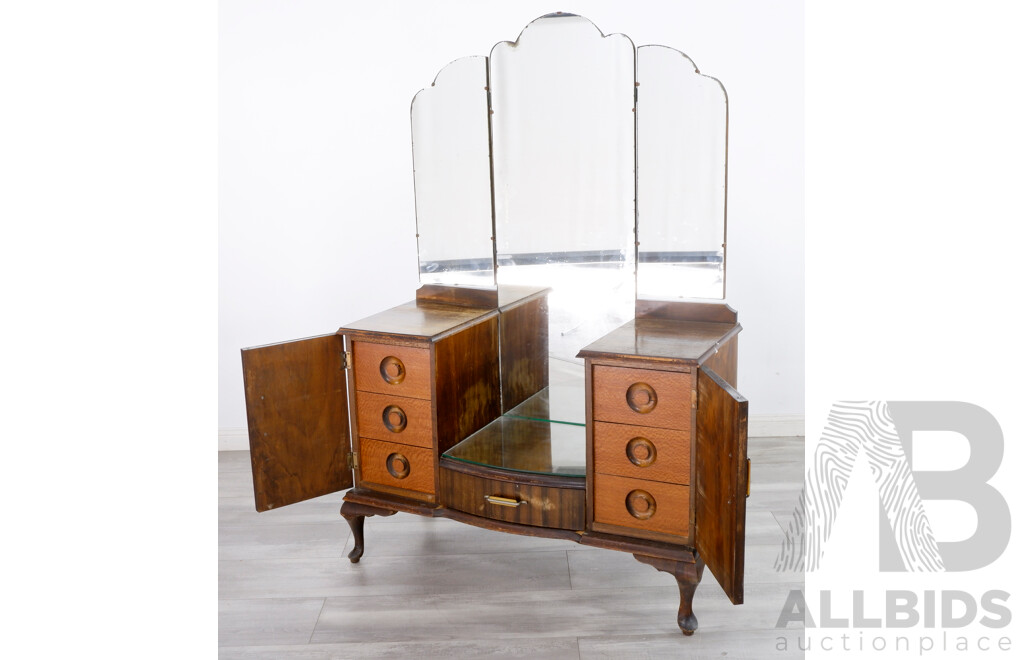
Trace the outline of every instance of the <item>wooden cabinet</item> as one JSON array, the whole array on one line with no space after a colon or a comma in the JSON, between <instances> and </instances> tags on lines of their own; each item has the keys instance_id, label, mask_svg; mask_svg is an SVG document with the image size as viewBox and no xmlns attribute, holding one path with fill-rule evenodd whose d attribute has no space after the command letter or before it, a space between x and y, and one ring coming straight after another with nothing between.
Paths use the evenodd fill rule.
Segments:
<instances>
[{"instance_id":1,"label":"wooden cabinet","mask_svg":"<svg viewBox=\"0 0 1024 660\"><path fill-rule=\"evenodd\" d=\"M591 530L694 547L735 604L743 603L743 548L749 464L746 457L747 401L725 379L735 382L739 325L734 313L724 306L675 304L640 308L637 318L582 350L592 401L588 430L588 482L592 490L593 512Z\"/></svg>"},{"instance_id":2,"label":"wooden cabinet","mask_svg":"<svg viewBox=\"0 0 1024 660\"><path fill-rule=\"evenodd\" d=\"M677 303L667 316L641 316L579 351L584 363L584 424L552 421L548 374L531 350L500 349L498 336L518 337L541 333L545 290L526 291L497 309L457 306L424 298L339 329L338 334L242 350L257 509L265 510L351 487L342 510L358 539L351 560L362 557L364 516L403 512L452 518L491 529L562 538L628 552L678 578L683 596L678 623L689 634L697 627L686 589L696 584L706 563L734 603L742 603L745 498L747 493L746 402L735 390L737 321L700 321L712 307ZM582 437L582 469L560 464L559 433ZM517 370L515 396L502 402L502 355L508 368ZM416 316L417 328L396 322ZM543 337L534 336L529 345L544 344Z\"/></svg>"}]
</instances>

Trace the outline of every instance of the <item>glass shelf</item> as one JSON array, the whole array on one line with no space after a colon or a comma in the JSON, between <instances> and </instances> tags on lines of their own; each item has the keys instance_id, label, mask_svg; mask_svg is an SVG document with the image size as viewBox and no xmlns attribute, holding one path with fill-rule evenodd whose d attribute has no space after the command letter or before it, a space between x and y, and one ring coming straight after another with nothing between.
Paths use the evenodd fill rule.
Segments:
<instances>
[{"instance_id":1,"label":"glass shelf","mask_svg":"<svg viewBox=\"0 0 1024 660\"><path fill-rule=\"evenodd\" d=\"M448 451L443 456L467 463L520 472L585 478L585 459L586 431L585 426L562 423L555 423L506 415L497 419Z\"/></svg>"},{"instance_id":2,"label":"glass shelf","mask_svg":"<svg viewBox=\"0 0 1024 660\"><path fill-rule=\"evenodd\" d=\"M510 411L504 416L538 421L585 426L586 422L585 405L585 379L582 361L578 362L552 358L549 361L548 374L549 386L538 392Z\"/></svg>"},{"instance_id":3,"label":"glass shelf","mask_svg":"<svg viewBox=\"0 0 1024 660\"><path fill-rule=\"evenodd\" d=\"M553 358L549 362L549 385L504 415L444 453L445 457L476 465L529 473L576 477L584 477L586 462L585 384L583 364Z\"/></svg>"}]
</instances>

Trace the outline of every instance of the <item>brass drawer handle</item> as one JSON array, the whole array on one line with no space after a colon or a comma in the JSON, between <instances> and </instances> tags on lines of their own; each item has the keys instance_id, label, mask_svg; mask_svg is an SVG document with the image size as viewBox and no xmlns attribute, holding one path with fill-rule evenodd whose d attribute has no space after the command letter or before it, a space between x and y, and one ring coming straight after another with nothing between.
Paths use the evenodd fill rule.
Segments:
<instances>
[{"instance_id":1,"label":"brass drawer handle","mask_svg":"<svg viewBox=\"0 0 1024 660\"><path fill-rule=\"evenodd\" d=\"M641 414L649 413L654 410L657 404L657 394L655 390L651 385L641 382L633 383L627 390L626 395L626 401L629 407L634 411Z\"/></svg>"},{"instance_id":2,"label":"brass drawer handle","mask_svg":"<svg viewBox=\"0 0 1024 660\"><path fill-rule=\"evenodd\" d=\"M398 357L392 356L387 356L381 360L379 368L382 379L389 384L396 385L400 383L405 379L406 371L404 364Z\"/></svg>"},{"instance_id":3,"label":"brass drawer handle","mask_svg":"<svg viewBox=\"0 0 1024 660\"><path fill-rule=\"evenodd\" d=\"M487 502L496 505L515 508L527 503L525 500L517 500L513 498L509 498L491 495L485 495L484 498Z\"/></svg>"},{"instance_id":4,"label":"brass drawer handle","mask_svg":"<svg viewBox=\"0 0 1024 660\"><path fill-rule=\"evenodd\" d=\"M389 405L384 408L382 414L382 420L385 427L392 433L400 433L407 427L407 417L404 411L398 405Z\"/></svg>"}]
</instances>

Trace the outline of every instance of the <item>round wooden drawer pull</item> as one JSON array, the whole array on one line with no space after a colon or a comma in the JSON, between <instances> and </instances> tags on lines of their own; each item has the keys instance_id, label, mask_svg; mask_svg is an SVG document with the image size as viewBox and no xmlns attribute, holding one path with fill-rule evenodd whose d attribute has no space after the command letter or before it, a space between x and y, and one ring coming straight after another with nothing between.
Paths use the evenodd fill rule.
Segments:
<instances>
[{"instance_id":1,"label":"round wooden drawer pull","mask_svg":"<svg viewBox=\"0 0 1024 660\"><path fill-rule=\"evenodd\" d=\"M382 414L382 420L385 427L390 431L394 433L399 433L405 429L407 425L407 417L403 410L398 405L389 405L384 408Z\"/></svg>"},{"instance_id":2,"label":"round wooden drawer pull","mask_svg":"<svg viewBox=\"0 0 1024 660\"><path fill-rule=\"evenodd\" d=\"M384 381L395 386L404 380L406 374L406 370L403 362L398 358L394 356L388 356L383 358L380 364L380 374Z\"/></svg>"},{"instance_id":3,"label":"round wooden drawer pull","mask_svg":"<svg viewBox=\"0 0 1024 660\"><path fill-rule=\"evenodd\" d=\"M405 479L410 473L410 465L408 459L401 454L396 452L389 455L386 460L386 468L390 475L397 479Z\"/></svg>"},{"instance_id":4,"label":"round wooden drawer pull","mask_svg":"<svg viewBox=\"0 0 1024 660\"><path fill-rule=\"evenodd\" d=\"M639 489L635 489L629 493L626 497L625 505L630 515L639 520L645 520L649 519L655 514L656 508L656 502L653 496L649 492Z\"/></svg>"},{"instance_id":5,"label":"round wooden drawer pull","mask_svg":"<svg viewBox=\"0 0 1024 660\"><path fill-rule=\"evenodd\" d=\"M647 383L639 382L633 384L627 389L626 396L626 402L633 411L643 414L653 411L657 404L657 395L655 389Z\"/></svg>"},{"instance_id":6,"label":"round wooden drawer pull","mask_svg":"<svg viewBox=\"0 0 1024 660\"><path fill-rule=\"evenodd\" d=\"M633 465L643 468L652 465L656 459L656 448L653 442L646 438L640 437L634 437L626 445L626 454L628 459Z\"/></svg>"}]
</instances>

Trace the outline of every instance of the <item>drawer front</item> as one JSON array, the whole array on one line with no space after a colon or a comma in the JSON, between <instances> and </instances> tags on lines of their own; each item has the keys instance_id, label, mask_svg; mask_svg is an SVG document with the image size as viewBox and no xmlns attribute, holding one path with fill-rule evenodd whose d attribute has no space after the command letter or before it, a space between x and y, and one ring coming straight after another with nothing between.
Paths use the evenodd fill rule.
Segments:
<instances>
[{"instance_id":1,"label":"drawer front","mask_svg":"<svg viewBox=\"0 0 1024 660\"><path fill-rule=\"evenodd\" d=\"M361 480L365 482L425 493L434 493L435 484L433 451L429 449L364 438L360 438L360 448L359 459Z\"/></svg>"},{"instance_id":2,"label":"drawer front","mask_svg":"<svg viewBox=\"0 0 1024 660\"><path fill-rule=\"evenodd\" d=\"M541 527L572 530L583 530L585 515L585 489L564 488L521 484L500 480L496 480L441 468L441 486L444 505L463 512L495 520Z\"/></svg>"},{"instance_id":3,"label":"drawer front","mask_svg":"<svg viewBox=\"0 0 1024 660\"><path fill-rule=\"evenodd\" d=\"M356 390L399 396L426 399L431 397L430 376L430 357L428 348L419 348L355 341L353 345L353 353Z\"/></svg>"},{"instance_id":4,"label":"drawer front","mask_svg":"<svg viewBox=\"0 0 1024 660\"><path fill-rule=\"evenodd\" d=\"M431 402L427 400L357 391L356 396L358 431L360 436L428 448L433 446Z\"/></svg>"},{"instance_id":5,"label":"drawer front","mask_svg":"<svg viewBox=\"0 0 1024 660\"><path fill-rule=\"evenodd\" d=\"M692 373L662 371L650 369L640 369L594 365L593 370L593 415L595 420L651 427L668 428L689 431L692 412L693 390Z\"/></svg>"},{"instance_id":6,"label":"drawer front","mask_svg":"<svg viewBox=\"0 0 1024 660\"><path fill-rule=\"evenodd\" d=\"M690 486L686 486L634 479L595 473L594 480L595 503L594 522L684 537L689 536Z\"/></svg>"},{"instance_id":7,"label":"drawer front","mask_svg":"<svg viewBox=\"0 0 1024 660\"><path fill-rule=\"evenodd\" d=\"M690 434L685 431L674 429L662 429L602 422L595 422L594 427L594 468L595 472L639 479L686 485L691 483L690 465L691 451Z\"/></svg>"}]
</instances>

